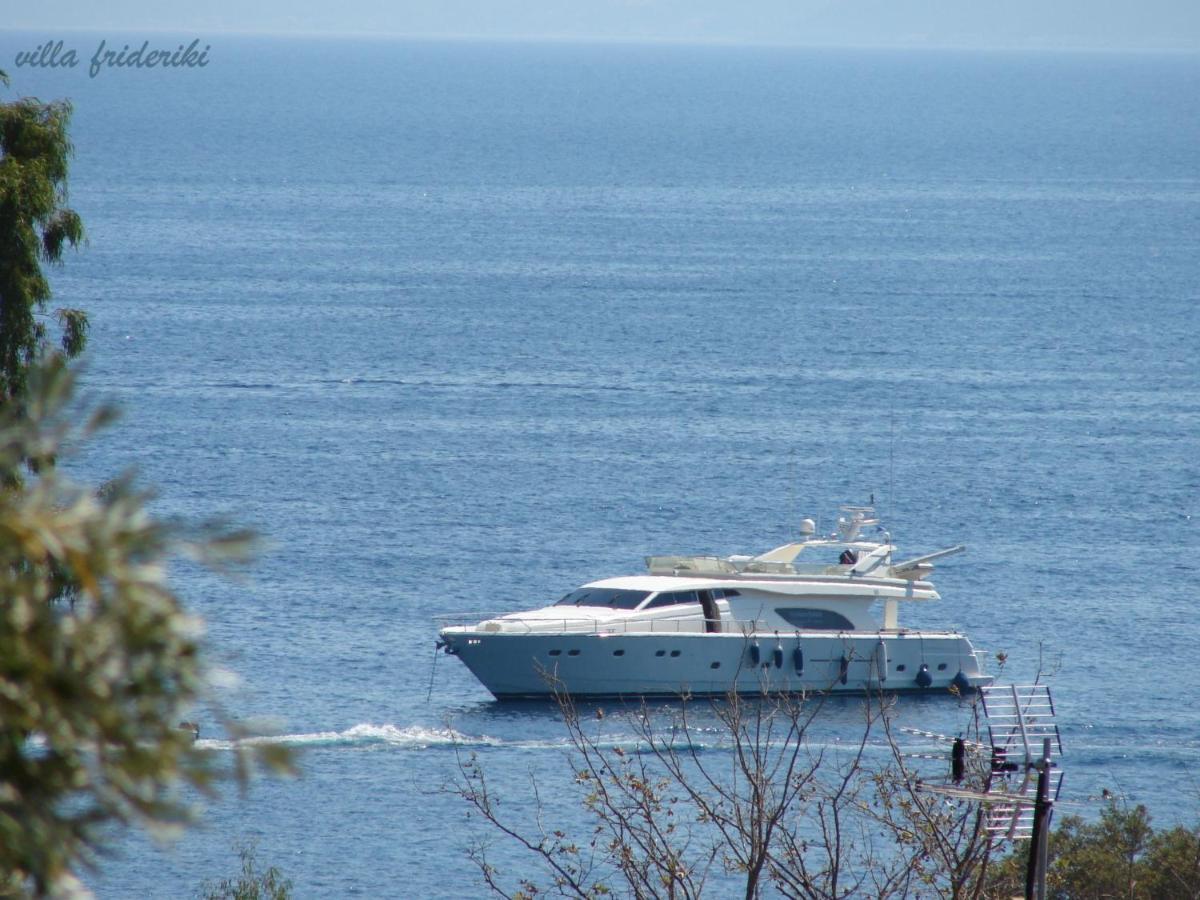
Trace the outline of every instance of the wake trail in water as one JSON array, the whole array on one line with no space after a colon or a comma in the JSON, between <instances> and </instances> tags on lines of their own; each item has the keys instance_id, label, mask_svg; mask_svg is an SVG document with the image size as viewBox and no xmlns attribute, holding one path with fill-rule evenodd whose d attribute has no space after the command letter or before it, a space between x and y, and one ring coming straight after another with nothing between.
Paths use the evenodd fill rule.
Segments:
<instances>
[{"instance_id":1,"label":"wake trail in water","mask_svg":"<svg viewBox=\"0 0 1200 900\"><path fill-rule=\"evenodd\" d=\"M274 744L297 748L356 748L377 747L401 750L478 749L553 751L569 750L573 747L568 737L548 740L509 740L486 735L467 735L452 728L442 727L381 725L362 723L343 730L247 737L238 740L200 739L195 743L196 748L215 751L229 751L237 748ZM595 749L602 751L621 750L630 753L653 752L646 742L632 735L617 733L589 738ZM730 743L727 739L715 738L711 740L676 741L672 746L676 753L697 752L701 753L730 751ZM806 741L809 751L843 752L854 748L837 740L831 742L819 741ZM886 745L870 745L865 749L869 756L890 752Z\"/></svg>"},{"instance_id":2,"label":"wake trail in water","mask_svg":"<svg viewBox=\"0 0 1200 900\"><path fill-rule=\"evenodd\" d=\"M362 723L344 730L246 737L236 740L198 739L195 746L200 749L219 750L231 750L238 746L250 746L274 744L292 747L321 747L386 745L404 749L421 749L459 746L468 748L497 745L503 742L484 736L472 737L447 728L431 728L420 726L397 727L391 724L378 725Z\"/></svg>"},{"instance_id":3,"label":"wake trail in water","mask_svg":"<svg viewBox=\"0 0 1200 900\"><path fill-rule=\"evenodd\" d=\"M226 751L238 748L274 744L297 748L344 747L389 747L402 750L459 749L553 750L558 751L571 748L571 741L565 737L548 740L512 740L483 735L468 735L451 728L414 725L401 727L391 724L378 725L362 723L343 730L245 737L237 740L200 738L194 745L199 749ZM620 749L629 752L641 752L648 749L646 742L630 736L615 734L592 739L596 748L602 750ZM715 745L694 741L689 749L698 750L714 749ZM687 744L679 743L676 750L687 750Z\"/></svg>"},{"instance_id":4,"label":"wake trail in water","mask_svg":"<svg viewBox=\"0 0 1200 900\"><path fill-rule=\"evenodd\" d=\"M417 750L451 748L475 749L488 747L526 749L555 749L565 746L564 742L546 741L507 741L485 735L467 735L450 728L433 728L417 725L401 727L391 724L380 725L361 723L344 730L248 737L236 740L198 739L195 745L198 749L219 750L232 750L239 746L250 746L274 744L292 747L358 747L379 746Z\"/></svg>"}]
</instances>

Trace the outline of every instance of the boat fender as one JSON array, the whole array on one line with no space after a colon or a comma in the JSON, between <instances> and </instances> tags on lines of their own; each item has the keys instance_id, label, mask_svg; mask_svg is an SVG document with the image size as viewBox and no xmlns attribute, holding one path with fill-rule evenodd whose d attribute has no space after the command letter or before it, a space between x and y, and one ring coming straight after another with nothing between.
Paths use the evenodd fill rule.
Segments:
<instances>
[{"instance_id":1,"label":"boat fender","mask_svg":"<svg viewBox=\"0 0 1200 900\"><path fill-rule=\"evenodd\" d=\"M918 687L923 689L929 687L932 683L932 678L927 664L922 663L916 676L915 681Z\"/></svg>"},{"instance_id":2,"label":"boat fender","mask_svg":"<svg viewBox=\"0 0 1200 900\"><path fill-rule=\"evenodd\" d=\"M749 650L750 659L753 666L759 666L761 656L759 643L756 641L751 643Z\"/></svg>"},{"instance_id":3,"label":"boat fender","mask_svg":"<svg viewBox=\"0 0 1200 900\"><path fill-rule=\"evenodd\" d=\"M882 683L887 680L887 674L889 666L887 647L884 641L880 639L876 646L874 663L878 680Z\"/></svg>"},{"instance_id":4,"label":"boat fender","mask_svg":"<svg viewBox=\"0 0 1200 900\"><path fill-rule=\"evenodd\" d=\"M779 669L782 668L784 655L782 646L777 644L773 652L773 659L775 668Z\"/></svg>"},{"instance_id":5,"label":"boat fender","mask_svg":"<svg viewBox=\"0 0 1200 900\"><path fill-rule=\"evenodd\" d=\"M969 679L960 669L954 678L951 683L953 687L957 689L961 693L966 693L971 690L971 684Z\"/></svg>"},{"instance_id":6,"label":"boat fender","mask_svg":"<svg viewBox=\"0 0 1200 900\"><path fill-rule=\"evenodd\" d=\"M839 679L842 685L847 684L848 679L849 659L843 654L840 659L840 668Z\"/></svg>"},{"instance_id":7,"label":"boat fender","mask_svg":"<svg viewBox=\"0 0 1200 900\"><path fill-rule=\"evenodd\" d=\"M793 652L793 663L797 674L799 675L803 673L804 663L804 657L802 648L798 645Z\"/></svg>"}]
</instances>

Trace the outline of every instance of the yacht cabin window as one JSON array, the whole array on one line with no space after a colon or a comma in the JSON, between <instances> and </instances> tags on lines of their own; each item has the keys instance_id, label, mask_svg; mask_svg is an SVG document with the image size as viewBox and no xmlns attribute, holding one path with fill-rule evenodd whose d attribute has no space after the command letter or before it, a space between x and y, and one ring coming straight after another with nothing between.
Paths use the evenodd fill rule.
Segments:
<instances>
[{"instance_id":1,"label":"yacht cabin window","mask_svg":"<svg viewBox=\"0 0 1200 900\"><path fill-rule=\"evenodd\" d=\"M649 591L609 588L581 588L567 594L554 605L600 607L632 610L636 608L650 595Z\"/></svg>"},{"instance_id":2,"label":"yacht cabin window","mask_svg":"<svg viewBox=\"0 0 1200 900\"><path fill-rule=\"evenodd\" d=\"M740 596L739 590L718 588L711 590L697 590L661 592L656 595L643 607L642 611L673 605L700 603L706 605L717 599Z\"/></svg>"},{"instance_id":3,"label":"yacht cabin window","mask_svg":"<svg viewBox=\"0 0 1200 900\"><path fill-rule=\"evenodd\" d=\"M791 625L801 629L849 631L854 629L852 622L847 618L839 613L828 610L811 608L776 608L776 613Z\"/></svg>"},{"instance_id":4,"label":"yacht cabin window","mask_svg":"<svg viewBox=\"0 0 1200 900\"><path fill-rule=\"evenodd\" d=\"M697 591L690 591L661 592L646 604L643 610L647 610L674 605L699 603L700 599Z\"/></svg>"}]
</instances>

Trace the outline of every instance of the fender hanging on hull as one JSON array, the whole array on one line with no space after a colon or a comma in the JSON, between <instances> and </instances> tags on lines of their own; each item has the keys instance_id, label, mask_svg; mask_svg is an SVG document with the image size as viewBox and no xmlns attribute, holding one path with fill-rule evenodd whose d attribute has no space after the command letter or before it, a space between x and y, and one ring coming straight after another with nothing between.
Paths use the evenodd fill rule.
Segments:
<instances>
[{"instance_id":1,"label":"fender hanging on hull","mask_svg":"<svg viewBox=\"0 0 1200 900\"><path fill-rule=\"evenodd\" d=\"M915 678L915 682L918 688L924 689L930 687L933 680L927 664L922 663Z\"/></svg>"}]
</instances>

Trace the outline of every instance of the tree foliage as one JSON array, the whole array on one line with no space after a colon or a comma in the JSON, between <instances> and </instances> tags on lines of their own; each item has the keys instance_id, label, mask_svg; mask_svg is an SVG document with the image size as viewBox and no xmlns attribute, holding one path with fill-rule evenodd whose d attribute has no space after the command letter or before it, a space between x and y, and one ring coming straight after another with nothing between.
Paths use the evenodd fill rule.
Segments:
<instances>
[{"instance_id":1,"label":"tree foliage","mask_svg":"<svg viewBox=\"0 0 1200 900\"><path fill-rule=\"evenodd\" d=\"M1000 900L1024 895L1028 842L1009 844L988 834L980 804L928 789L948 780L949 772L915 771L892 732L890 697L865 698L863 733L834 752L809 744L808 733L826 698L820 694L806 698L768 695L750 700L735 696L713 704L704 727L696 727L690 701L655 710L645 706L602 717L582 716L568 697L559 697L572 750L569 767L592 825L587 828L555 828L539 793L539 777L529 776L535 815L508 815L477 756L460 757L456 792L487 828L468 850L485 883L496 895L522 900L538 896L672 898L776 896L822 900L859 897ZM1094 825L1068 816L1050 837L1049 895L1057 900L1179 900L1200 897L1200 828L1154 832L1144 807L1129 809L1108 805ZM526 849L535 865L513 879L492 863L490 831ZM969 754L961 789L982 791L991 776L987 753ZM602 737L600 721L616 717L631 727L633 750ZM965 738L977 747L980 719L973 714Z\"/></svg>"},{"instance_id":2,"label":"tree foliage","mask_svg":"<svg viewBox=\"0 0 1200 900\"><path fill-rule=\"evenodd\" d=\"M68 164L72 149L67 130L73 107L66 101L42 102L32 97L0 103L0 398L11 400L22 395L30 365L50 352L75 357L85 348L89 320L82 310L65 308L46 313L51 290L40 263L60 263L64 248L77 246L83 239L83 225L77 213L66 205ZM59 335L57 350L52 348L50 318L56 323ZM0 71L0 83L7 84L7 77Z\"/></svg>"},{"instance_id":3,"label":"tree foliage","mask_svg":"<svg viewBox=\"0 0 1200 900\"><path fill-rule=\"evenodd\" d=\"M861 897L981 897L990 847L977 809L922 792L887 730L891 699L873 695L864 699L864 729L855 741L832 749L809 743L808 734L828 695L802 697L772 694L750 699L733 695L708 706L707 725L697 726L690 701L659 711L645 706L613 715L630 728L637 749L627 750L602 739L599 721L580 715L568 696L559 697L573 753L572 771L593 824L591 833L575 834L547 825L539 798L535 826L508 819L477 757L462 758L456 791L489 826L529 850L549 880L526 874L513 885L488 857L489 841L476 841L469 853L492 891L508 898L530 898L544 893L588 899L609 894L641 898L758 897L766 895L821 900ZM881 729L893 753L880 762L873 736ZM986 768L977 760L969 779L982 783Z\"/></svg>"},{"instance_id":4,"label":"tree foliage","mask_svg":"<svg viewBox=\"0 0 1200 900\"><path fill-rule=\"evenodd\" d=\"M275 865L259 872L256 856L256 846L252 843L239 848L241 871L238 877L222 879L216 882L206 882L201 889L200 900L289 900L292 896L292 884Z\"/></svg>"},{"instance_id":5,"label":"tree foliage","mask_svg":"<svg viewBox=\"0 0 1200 900\"><path fill-rule=\"evenodd\" d=\"M101 409L81 428L73 428L68 410L74 378L62 363L32 370L22 411L0 403L0 683L0 892L46 895L90 861L112 823L165 827L185 823L189 811L174 792L181 782L209 791L216 773L208 755L194 746L192 734L175 726L207 691L199 621L188 615L167 582L167 562L177 551L213 563L245 555L247 535L228 531L190 538L148 514L146 495L128 478L110 483L102 493L70 481L59 466L34 466L27 478L19 475L26 462L57 457L64 447L77 447L112 414ZM268 763L285 762L278 749L267 749ZM250 760L238 755L238 774L244 777Z\"/></svg>"},{"instance_id":6,"label":"tree foliage","mask_svg":"<svg viewBox=\"0 0 1200 900\"><path fill-rule=\"evenodd\" d=\"M1194 900L1200 896L1200 826L1190 829L1180 826L1156 833L1144 805L1130 807L1111 800L1092 824L1077 816L1065 816L1050 836L1046 895L1054 900L1084 900L1088 898L1121 898L1125 900ZM989 884L994 896L1018 896L1024 888L1025 862L1024 854L1012 854L994 872Z\"/></svg>"}]
</instances>

